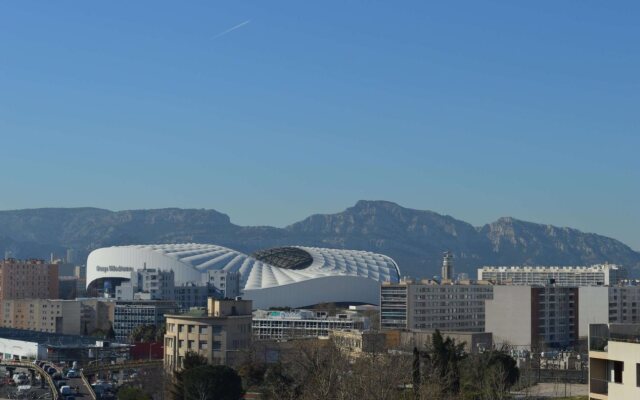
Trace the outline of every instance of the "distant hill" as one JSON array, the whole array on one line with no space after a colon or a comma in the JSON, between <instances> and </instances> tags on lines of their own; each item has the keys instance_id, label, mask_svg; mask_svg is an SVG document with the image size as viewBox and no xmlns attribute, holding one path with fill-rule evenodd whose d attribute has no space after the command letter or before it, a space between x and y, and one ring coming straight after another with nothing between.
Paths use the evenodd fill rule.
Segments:
<instances>
[{"instance_id":1,"label":"distant hill","mask_svg":"<svg viewBox=\"0 0 640 400\"><path fill-rule=\"evenodd\" d=\"M7 248L18 258L34 257L48 258L51 251L62 257L66 248L73 248L81 261L93 249L112 245L189 242L215 243L246 252L277 245L301 245L359 249L387 254L397 260L403 274L418 277L439 275L442 252L448 250L454 252L456 272L467 272L475 278L475 269L481 265L583 265L606 262L623 264L632 270L634 275L640 275L640 254L617 240L572 229L532 223L505 217L481 227L475 227L465 222L430 211L412 210L387 201L359 201L356 205L336 214L313 215L286 228L239 226L232 223L227 215L214 210L171 208L167 209L135 210L114 212L95 208L53 208L7 211L0 211L0 251Z\"/></svg>"}]
</instances>

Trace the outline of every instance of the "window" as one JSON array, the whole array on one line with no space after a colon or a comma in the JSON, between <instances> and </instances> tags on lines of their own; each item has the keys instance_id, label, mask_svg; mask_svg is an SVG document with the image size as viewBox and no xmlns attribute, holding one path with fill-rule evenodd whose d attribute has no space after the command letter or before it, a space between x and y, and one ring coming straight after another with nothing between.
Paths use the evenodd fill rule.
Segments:
<instances>
[{"instance_id":1,"label":"window","mask_svg":"<svg viewBox=\"0 0 640 400\"><path fill-rule=\"evenodd\" d=\"M640 387L640 363L637 363L636 366L636 386L639 387Z\"/></svg>"},{"instance_id":2,"label":"window","mask_svg":"<svg viewBox=\"0 0 640 400\"><path fill-rule=\"evenodd\" d=\"M622 379L622 375L624 368L624 363L620 361L612 361L613 366L612 370L613 374L612 378L613 378L612 382L617 383L623 383Z\"/></svg>"}]
</instances>

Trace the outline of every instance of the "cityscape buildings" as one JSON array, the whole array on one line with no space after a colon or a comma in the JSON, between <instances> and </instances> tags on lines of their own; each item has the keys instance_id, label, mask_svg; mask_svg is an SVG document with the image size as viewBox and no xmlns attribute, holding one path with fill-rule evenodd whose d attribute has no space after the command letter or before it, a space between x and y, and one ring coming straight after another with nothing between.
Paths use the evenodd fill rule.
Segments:
<instances>
[{"instance_id":1,"label":"cityscape buildings","mask_svg":"<svg viewBox=\"0 0 640 400\"><path fill-rule=\"evenodd\" d=\"M398 282L400 274L399 268L391 258L383 255L362 251L305 247L282 247L264 250L248 255L221 246L205 244L163 244L155 245L118 246L94 250L89 256L87 262L87 289L89 293L113 295L115 287L132 279L130 273L148 268L174 272L175 286L210 281L212 276L209 271L221 270L240 274L240 295L244 298L253 300L255 308L268 308L273 306L300 307L330 302L368 303L373 304L378 303L380 281Z\"/></svg>"}]
</instances>

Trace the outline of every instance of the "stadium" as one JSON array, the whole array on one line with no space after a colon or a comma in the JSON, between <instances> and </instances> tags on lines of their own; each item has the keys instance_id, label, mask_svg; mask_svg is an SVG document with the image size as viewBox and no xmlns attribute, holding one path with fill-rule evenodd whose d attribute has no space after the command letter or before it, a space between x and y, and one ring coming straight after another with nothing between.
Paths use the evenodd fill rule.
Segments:
<instances>
[{"instance_id":1,"label":"stadium","mask_svg":"<svg viewBox=\"0 0 640 400\"><path fill-rule=\"evenodd\" d=\"M240 288L243 298L253 300L255 308L284 307L303 307L323 303L354 303L379 304L379 284L384 281L399 282L400 272L394 260L384 255L363 251L296 246L272 248L255 252L249 255L224 247L211 244L191 244L167 244L118 246L98 249L91 252L87 260L87 291L112 287L132 278L131 273L146 267L173 271L176 285L202 282L202 274L210 270L222 270L240 273Z\"/></svg>"}]
</instances>

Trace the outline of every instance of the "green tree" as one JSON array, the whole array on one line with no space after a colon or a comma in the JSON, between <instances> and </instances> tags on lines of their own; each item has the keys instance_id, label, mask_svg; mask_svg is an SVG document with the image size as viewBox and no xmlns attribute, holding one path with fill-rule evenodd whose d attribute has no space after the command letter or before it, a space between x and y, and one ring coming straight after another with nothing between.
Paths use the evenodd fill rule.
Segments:
<instances>
[{"instance_id":1,"label":"green tree","mask_svg":"<svg viewBox=\"0 0 640 400\"><path fill-rule=\"evenodd\" d=\"M449 399L458 395L460 391L460 363L466 356L464 349L464 343L457 343L449 337L444 338L439 330L437 329L431 338L431 343L423 354L425 361L425 379L422 379L423 384L421 390L426 395L436 399L445 398Z\"/></svg>"},{"instance_id":2,"label":"green tree","mask_svg":"<svg viewBox=\"0 0 640 400\"><path fill-rule=\"evenodd\" d=\"M192 368L186 371L183 376L184 388L184 400L237 400L243 397L242 380L235 370L225 366L215 366L208 365Z\"/></svg>"},{"instance_id":3,"label":"green tree","mask_svg":"<svg viewBox=\"0 0 640 400\"><path fill-rule=\"evenodd\" d=\"M192 351L188 351L183 358L183 366L182 364L181 369L174 374L174 381L170 393L173 400L184 400L185 396L184 381L184 376L186 372L192 369L207 365L207 359L198 353Z\"/></svg>"}]
</instances>

